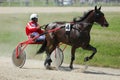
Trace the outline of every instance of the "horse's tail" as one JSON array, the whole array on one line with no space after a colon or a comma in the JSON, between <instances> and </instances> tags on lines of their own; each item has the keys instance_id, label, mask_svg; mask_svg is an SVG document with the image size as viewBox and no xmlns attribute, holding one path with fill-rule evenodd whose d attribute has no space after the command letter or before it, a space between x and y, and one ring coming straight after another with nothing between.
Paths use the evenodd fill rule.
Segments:
<instances>
[{"instance_id":1,"label":"horse's tail","mask_svg":"<svg viewBox=\"0 0 120 80\"><path fill-rule=\"evenodd\" d=\"M47 41L45 40L40 48L37 52L36 54L40 54L44 52L46 49Z\"/></svg>"}]
</instances>

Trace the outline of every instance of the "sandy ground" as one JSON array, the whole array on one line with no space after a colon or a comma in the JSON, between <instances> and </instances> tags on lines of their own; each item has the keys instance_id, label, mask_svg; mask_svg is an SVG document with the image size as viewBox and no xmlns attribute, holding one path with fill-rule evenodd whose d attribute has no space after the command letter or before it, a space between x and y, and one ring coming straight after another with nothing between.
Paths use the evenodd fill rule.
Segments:
<instances>
[{"instance_id":1,"label":"sandy ground","mask_svg":"<svg viewBox=\"0 0 120 80\"><path fill-rule=\"evenodd\" d=\"M68 67L68 64L63 64L59 70L46 70L43 65L43 61L35 60L31 60L27 59L26 62L26 64L22 67L24 68L18 68L13 65L12 62L11 58L1 57L0 58L0 80L119 80L120 78L120 69L103 68L97 67L88 67L85 71L84 73L83 70L85 67L86 66L74 65L74 69L72 70L71 71Z\"/></svg>"},{"instance_id":2,"label":"sandy ground","mask_svg":"<svg viewBox=\"0 0 120 80\"><path fill-rule=\"evenodd\" d=\"M1 14L8 13L42 13L40 12L45 13L57 13L72 12L82 12L87 11L95 8L93 7L51 7L53 8L49 7L0 7L0 12ZM120 7L102 7L102 11L111 12L120 12Z\"/></svg>"},{"instance_id":3,"label":"sandy ground","mask_svg":"<svg viewBox=\"0 0 120 80\"><path fill-rule=\"evenodd\" d=\"M0 57L0 80L120 80L120 69L103 68L97 67L91 67L89 66L83 73L83 68L84 70L85 66L75 65L73 70L71 70L68 68L68 64L63 64L61 68L58 70L47 70L44 68L43 61L35 60L31 60L27 59L26 63L22 69L15 67L12 63L11 57ZM54 12L54 13L57 12L82 12L87 11L91 9L93 9L93 7L75 7L65 7L67 8L59 7L61 8L57 7L49 8L48 7L44 8L40 7L7 7L0 7L0 14L1 14L24 13L47 12L49 13ZM120 12L120 7L103 7L101 10L111 12L109 11L116 12Z\"/></svg>"}]
</instances>

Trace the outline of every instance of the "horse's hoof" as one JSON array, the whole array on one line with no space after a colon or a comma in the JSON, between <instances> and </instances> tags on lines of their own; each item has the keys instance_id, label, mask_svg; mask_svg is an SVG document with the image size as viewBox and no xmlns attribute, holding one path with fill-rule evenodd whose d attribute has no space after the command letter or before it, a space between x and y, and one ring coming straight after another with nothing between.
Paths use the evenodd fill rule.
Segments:
<instances>
[{"instance_id":1,"label":"horse's hoof","mask_svg":"<svg viewBox=\"0 0 120 80\"><path fill-rule=\"evenodd\" d=\"M51 67L49 65L45 65L45 68L49 70L51 70Z\"/></svg>"},{"instance_id":2,"label":"horse's hoof","mask_svg":"<svg viewBox=\"0 0 120 80\"><path fill-rule=\"evenodd\" d=\"M69 67L72 71L73 67L73 66L69 66Z\"/></svg>"},{"instance_id":3,"label":"horse's hoof","mask_svg":"<svg viewBox=\"0 0 120 80\"><path fill-rule=\"evenodd\" d=\"M84 62L90 61L89 60L90 58L89 57L85 57Z\"/></svg>"}]
</instances>

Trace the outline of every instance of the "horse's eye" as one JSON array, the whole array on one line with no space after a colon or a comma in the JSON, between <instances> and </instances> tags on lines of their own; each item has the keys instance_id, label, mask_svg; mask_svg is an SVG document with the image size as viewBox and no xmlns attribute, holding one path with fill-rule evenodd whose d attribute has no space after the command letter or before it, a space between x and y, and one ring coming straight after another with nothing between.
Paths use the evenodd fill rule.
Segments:
<instances>
[{"instance_id":1,"label":"horse's eye","mask_svg":"<svg viewBox=\"0 0 120 80\"><path fill-rule=\"evenodd\" d=\"M95 17L96 15L96 18L98 18L102 16L98 13L96 13Z\"/></svg>"},{"instance_id":2,"label":"horse's eye","mask_svg":"<svg viewBox=\"0 0 120 80\"><path fill-rule=\"evenodd\" d=\"M96 16L99 16L99 14L96 14Z\"/></svg>"}]
</instances>

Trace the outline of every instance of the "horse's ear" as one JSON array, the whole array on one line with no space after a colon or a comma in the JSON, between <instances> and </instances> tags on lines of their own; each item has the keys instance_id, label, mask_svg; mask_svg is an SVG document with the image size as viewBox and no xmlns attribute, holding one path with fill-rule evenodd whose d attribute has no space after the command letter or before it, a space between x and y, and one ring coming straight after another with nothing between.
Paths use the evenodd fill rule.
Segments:
<instances>
[{"instance_id":1,"label":"horse's ear","mask_svg":"<svg viewBox=\"0 0 120 80\"><path fill-rule=\"evenodd\" d=\"M95 11L97 11L97 4L95 7Z\"/></svg>"},{"instance_id":2,"label":"horse's ear","mask_svg":"<svg viewBox=\"0 0 120 80\"><path fill-rule=\"evenodd\" d=\"M98 10L100 11L101 9L101 5Z\"/></svg>"}]
</instances>

